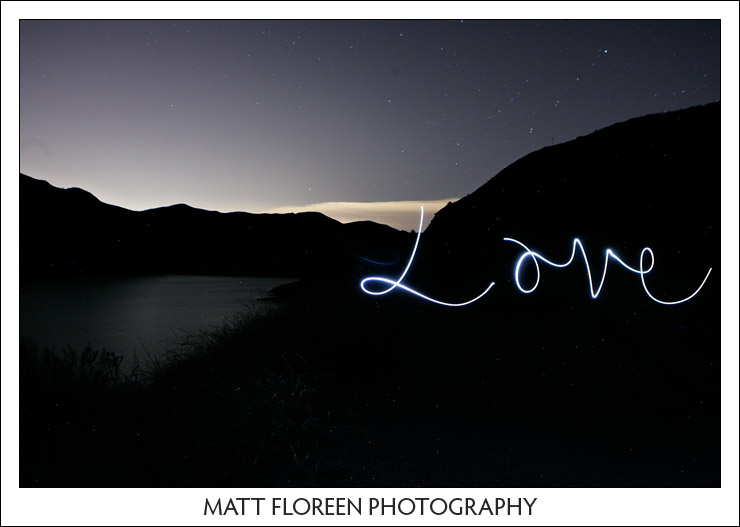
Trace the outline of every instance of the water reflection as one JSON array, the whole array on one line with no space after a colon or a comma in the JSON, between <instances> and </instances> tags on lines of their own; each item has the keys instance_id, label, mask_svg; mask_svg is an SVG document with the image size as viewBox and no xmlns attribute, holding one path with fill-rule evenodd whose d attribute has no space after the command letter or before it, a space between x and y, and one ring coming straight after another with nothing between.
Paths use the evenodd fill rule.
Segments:
<instances>
[{"instance_id":1,"label":"water reflection","mask_svg":"<svg viewBox=\"0 0 740 527\"><path fill-rule=\"evenodd\" d=\"M70 345L78 350L89 344L96 349L105 349L124 356L124 367L130 358L162 358L168 349L172 349L186 334L210 326L218 326L241 311L266 309L266 304L258 299L265 297L272 288L292 281L291 279L173 275L147 277L53 281L20 285L20 335L22 339L29 339L41 347L54 345L57 349Z\"/></svg>"}]
</instances>

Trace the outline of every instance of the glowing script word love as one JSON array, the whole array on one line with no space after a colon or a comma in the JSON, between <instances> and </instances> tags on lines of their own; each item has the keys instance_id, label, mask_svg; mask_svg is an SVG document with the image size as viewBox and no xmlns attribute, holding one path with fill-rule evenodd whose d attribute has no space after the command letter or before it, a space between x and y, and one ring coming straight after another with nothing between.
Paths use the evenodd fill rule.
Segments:
<instances>
[{"instance_id":1,"label":"glowing script word love","mask_svg":"<svg viewBox=\"0 0 740 527\"><path fill-rule=\"evenodd\" d=\"M504 238L504 241L516 243L524 249L524 253L520 256L515 266L514 277L517 288L523 293L527 294L531 293L538 287L540 279L540 261L552 267L561 268L567 267L574 261L577 248L582 252L589 281L591 298L596 299L599 295L605 281L609 263L612 259L626 269L640 276L642 286L648 296L655 302L665 305L676 305L687 301L694 297L704 286L713 268L709 269L700 286L690 295L680 300L672 301L659 300L650 291L644 277L654 268L655 259L653 251L648 247L643 248L640 254L639 266L635 268L627 264L614 253L611 249L607 249L602 275L598 287L594 290L594 282L588 258L582 243L578 238L574 238L571 256L565 263L556 263L531 250L523 243L512 238ZM365 293L375 296L382 296L397 288L430 302L449 307L459 307L471 304L480 299L490 291L496 282L491 282L481 294L467 301L459 303L450 303L432 298L403 284L403 280L410 269L418 247L423 223L423 208L422 206L420 224L415 243L407 265L402 274L395 280L383 277L372 276L364 278L360 283L360 287ZM522 286L520 278L522 266L529 259L535 264L536 276L535 284L529 289ZM367 288L370 283L377 283L384 284L384 288L376 291ZM648 253L650 257L649 267L645 269L645 257Z\"/></svg>"}]
</instances>

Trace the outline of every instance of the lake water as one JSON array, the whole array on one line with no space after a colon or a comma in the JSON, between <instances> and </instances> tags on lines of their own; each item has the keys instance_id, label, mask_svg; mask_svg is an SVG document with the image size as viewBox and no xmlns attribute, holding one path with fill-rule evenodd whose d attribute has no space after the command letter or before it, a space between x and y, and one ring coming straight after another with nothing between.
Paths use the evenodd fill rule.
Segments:
<instances>
[{"instance_id":1,"label":"lake water","mask_svg":"<svg viewBox=\"0 0 740 527\"><path fill-rule=\"evenodd\" d=\"M95 349L105 349L124 356L124 367L133 356L146 361L149 356L161 358L188 333L209 327L218 327L240 312L274 308L274 303L261 301L272 288L295 280L272 278L166 275L149 277L52 281L20 285L20 339L31 339L38 347L53 346L60 350L69 345L78 350L89 344Z\"/></svg>"}]
</instances>

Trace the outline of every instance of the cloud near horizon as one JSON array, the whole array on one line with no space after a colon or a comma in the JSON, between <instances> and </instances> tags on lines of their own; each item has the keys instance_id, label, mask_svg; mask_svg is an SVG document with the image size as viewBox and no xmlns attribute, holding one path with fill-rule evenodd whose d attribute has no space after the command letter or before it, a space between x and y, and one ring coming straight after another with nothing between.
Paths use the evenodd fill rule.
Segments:
<instances>
[{"instance_id":1,"label":"cloud near horizon","mask_svg":"<svg viewBox=\"0 0 740 527\"><path fill-rule=\"evenodd\" d=\"M446 198L448 199L371 202L325 202L306 205L276 207L262 212L269 213L312 212L320 212L343 223L367 220L388 225L397 229L409 231L418 229L420 208L424 206L424 221L423 228L427 227L433 218L434 214L449 203L455 201L460 198Z\"/></svg>"}]
</instances>

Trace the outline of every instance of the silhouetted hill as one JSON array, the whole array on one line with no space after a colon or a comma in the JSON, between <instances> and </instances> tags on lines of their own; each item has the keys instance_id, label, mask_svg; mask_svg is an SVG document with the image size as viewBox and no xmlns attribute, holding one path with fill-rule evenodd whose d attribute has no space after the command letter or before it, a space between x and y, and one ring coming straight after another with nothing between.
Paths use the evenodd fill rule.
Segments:
<instances>
[{"instance_id":1,"label":"silhouetted hill","mask_svg":"<svg viewBox=\"0 0 740 527\"><path fill-rule=\"evenodd\" d=\"M140 273L228 274L303 277L330 277L337 273L345 275L362 262L360 255L386 246L400 251L410 244L410 234L370 222L344 225L319 213L277 214L224 213L202 210L181 204L138 212L103 203L88 192L77 188L61 189L22 174L20 179L20 275L22 280L90 275L106 275Z\"/></svg>"},{"instance_id":2,"label":"silhouetted hill","mask_svg":"<svg viewBox=\"0 0 740 527\"><path fill-rule=\"evenodd\" d=\"M597 274L603 267L603 250L609 246L634 266L643 247L649 246L655 251L656 267L649 279L660 295L690 293L709 267L715 268L709 287L719 287L720 103L633 119L559 145L533 152L501 171L478 190L439 211L423 235L418 254L406 281L430 294L453 301L468 300L493 280L498 283L489 295L522 297L512 286L513 266L522 249L503 237L514 238L560 262L568 258L575 236L582 240ZM136 212L103 203L82 189L59 189L21 174L20 197L21 279L57 277L85 274L158 273L239 274L332 278L338 274L357 282L365 275L382 271L384 276L398 276L413 244L412 236L372 222L339 223L319 213L277 214L222 213L196 209L184 204ZM573 272L563 272L556 279L564 284L552 295L587 297L582 262L576 262ZM615 268L609 275L603 295L623 289L643 294L633 275ZM676 283L684 284L678 292L670 289Z\"/></svg>"},{"instance_id":3,"label":"silhouetted hill","mask_svg":"<svg viewBox=\"0 0 740 527\"><path fill-rule=\"evenodd\" d=\"M409 379L420 379L414 388L439 404L446 398L455 399L451 413L477 409L481 424L509 419L524 431L530 421L558 433L565 444L592 436L601 450L626 437L619 464L632 464L633 444L669 458L687 445L708 447L706 457L683 455L691 464L702 458L718 471L719 431L721 345L720 192L720 103L633 119L559 145L540 149L508 166L479 189L438 212L420 240L419 250L403 284L445 302L463 302L478 296L494 280L496 285L480 301L462 308L441 307L397 289L376 300L382 307L396 306L397 328L384 340L398 352L388 353L386 375L398 372L385 395ZM540 283L534 292L524 295L514 284L515 265L525 249L503 238L514 238L558 264L569 260L576 236L586 248L595 289L604 273L605 249L610 248L629 265L638 267L643 247L654 250L655 268L643 278L656 298L666 301L682 300L698 289L709 268L713 269L702 290L690 301L676 305L661 305L646 295L640 276L611 261L599 299L591 298L585 262L579 250L572 265L559 269L540 263ZM535 459L546 451L557 458L563 448L543 441L528 454ZM526 260L522 274L524 288L535 285L534 264ZM634 474L650 465L643 462L611 471ZM392 273L374 269L379 276L399 277L404 261ZM574 467L580 454L565 463ZM687 469L674 470L681 478Z\"/></svg>"},{"instance_id":4,"label":"silhouetted hill","mask_svg":"<svg viewBox=\"0 0 740 527\"><path fill-rule=\"evenodd\" d=\"M383 297L359 294L358 281L372 274L396 279L404 270L414 237L367 221L343 225L319 214L265 215L204 211L181 205L138 212L105 205L80 189L64 190L21 176L21 277L121 272L184 272L294 275L312 278L282 288L302 300L279 312L195 342L154 376L152 389L101 396L95 369L88 369L89 389L79 390L83 362L52 363L26 349L21 360L21 484L25 486L327 486L682 487L721 485L721 324L719 250L720 104L634 119L531 154L512 164L476 191L439 212L421 238L420 249L404 284L449 302L469 300L494 280L497 285L478 303L459 309L437 306L397 288ZM638 275L612 264L598 301L591 298L582 255L566 270L542 266L540 286L531 294L521 294L512 283L515 264L523 249L502 239L510 236L560 263L568 259L575 236L583 241L597 286L601 277L606 246L635 267L645 245L655 250L655 270L644 278L657 297L675 301L695 291L710 266L714 269L705 286L692 301L667 307L647 297ZM532 263L522 277L532 284ZM41 364L62 365L44 374Z\"/></svg>"},{"instance_id":5,"label":"silhouetted hill","mask_svg":"<svg viewBox=\"0 0 740 527\"><path fill-rule=\"evenodd\" d=\"M476 191L439 211L422 237L419 251L408 281L456 301L473 297L492 281L498 282L490 294L498 298L513 293L513 269L522 248L502 239L508 236L561 263L568 259L575 236L583 240L597 284L602 272L604 250L609 247L633 266L638 264L641 249L649 245L655 252L656 268L649 276L650 284L667 296L679 297L696 289L709 267L715 268L708 286L719 285L720 183L720 102L678 111L647 116L614 125L569 142L535 151L507 167ZM572 272L543 269L543 288L573 278L566 286L553 293L579 298L588 297L583 261L578 255ZM603 295L624 289L643 296L639 277L611 265Z\"/></svg>"}]
</instances>

